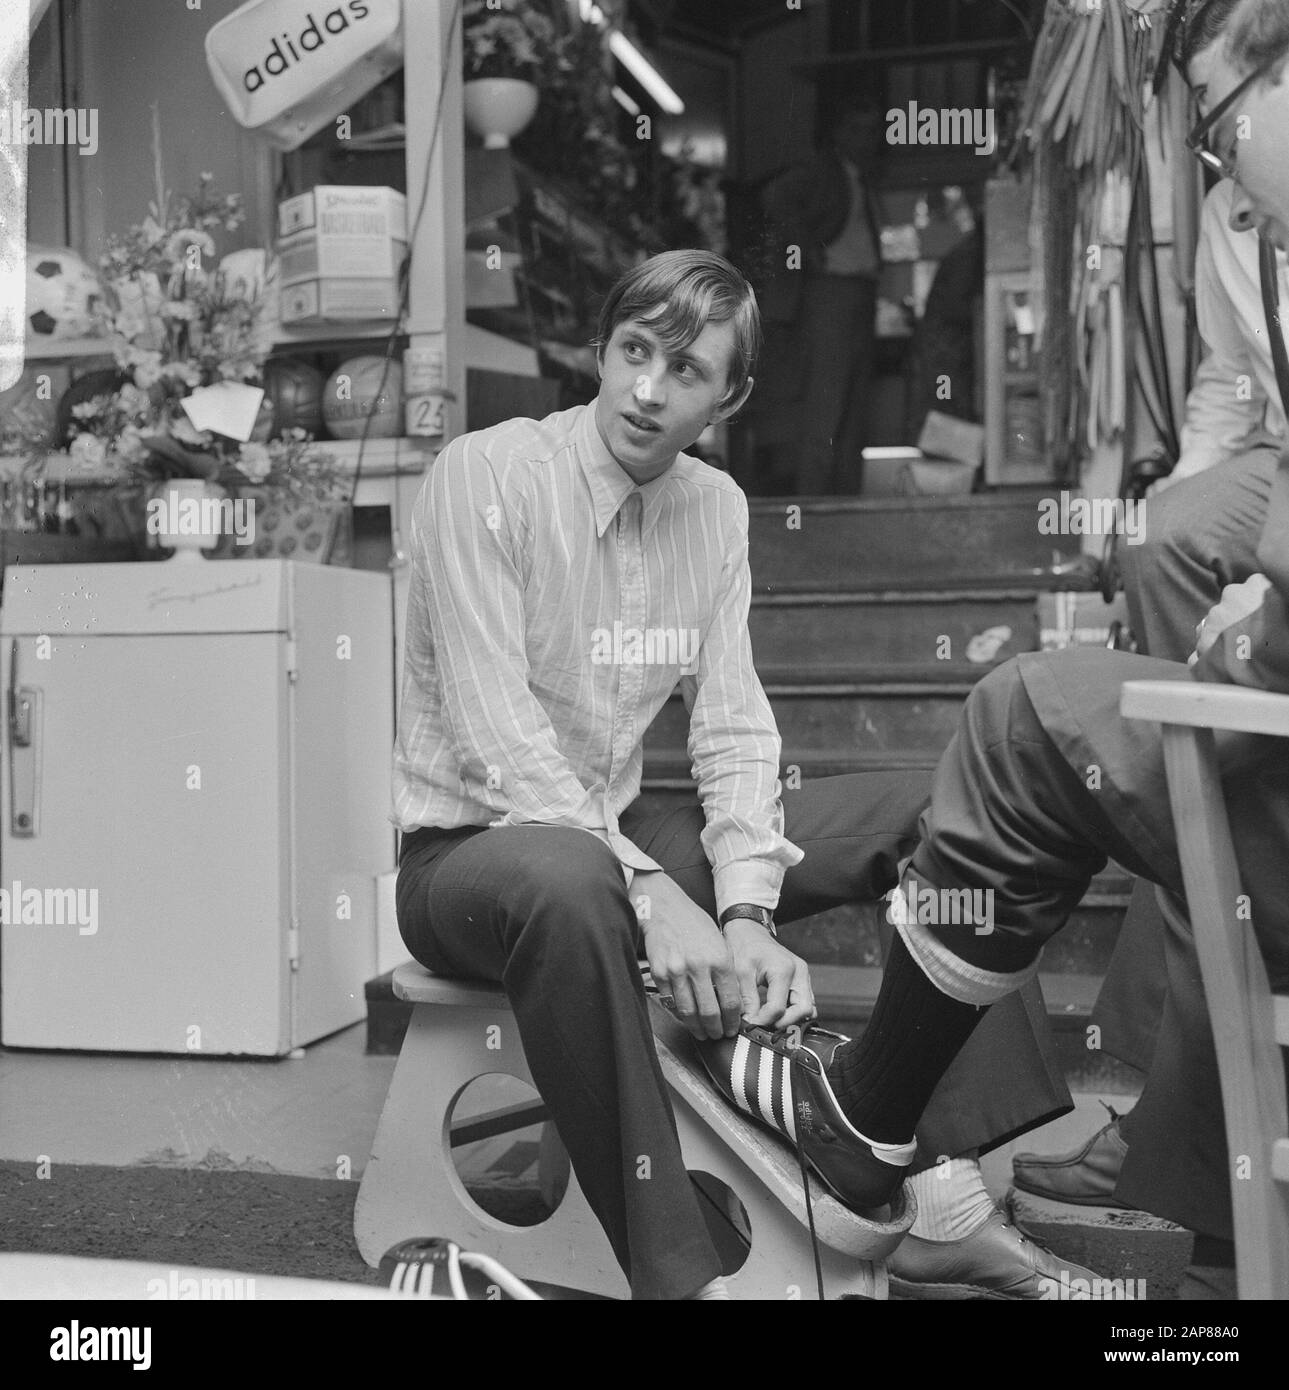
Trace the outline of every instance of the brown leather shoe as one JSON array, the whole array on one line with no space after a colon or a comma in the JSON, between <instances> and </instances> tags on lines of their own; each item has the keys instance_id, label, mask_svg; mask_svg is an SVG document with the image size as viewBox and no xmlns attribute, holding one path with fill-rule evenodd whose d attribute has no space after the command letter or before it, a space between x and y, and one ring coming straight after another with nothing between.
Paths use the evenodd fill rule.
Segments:
<instances>
[{"instance_id":1,"label":"brown leather shoe","mask_svg":"<svg viewBox=\"0 0 1289 1390\"><path fill-rule=\"evenodd\" d=\"M1095 1134L1078 1150L1064 1155L1016 1154L1013 1159L1013 1179L1015 1186L1025 1192L1058 1202L1132 1209L1114 1197L1114 1193L1127 1148L1118 1126L1122 1117L1107 1105L1112 1118L1110 1122Z\"/></svg>"},{"instance_id":2,"label":"brown leather shoe","mask_svg":"<svg viewBox=\"0 0 1289 1390\"><path fill-rule=\"evenodd\" d=\"M1107 1283L1085 1267L1061 1259L1008 1223L1001 1212L995 1211L978 1230L957 1241L935 1241L907 1235L887 1262L892 1292L901 1298L924 1300L1059 1300L1062 1288L1091 1290ZM1086 1285L1075 1284L1076 1279L1086 1281Z\"/></svg>"}]
</instances>

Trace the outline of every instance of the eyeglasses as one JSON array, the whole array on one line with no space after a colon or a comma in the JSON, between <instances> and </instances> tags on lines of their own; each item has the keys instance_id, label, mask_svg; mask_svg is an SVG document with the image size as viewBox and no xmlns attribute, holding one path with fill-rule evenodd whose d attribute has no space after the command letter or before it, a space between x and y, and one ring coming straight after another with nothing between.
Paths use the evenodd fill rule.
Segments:
<instances>
[{"instance_id":1,"label":"eyeglasses","mask_svg":"<svg viewBox=\"0 0 1289 1390\"><path fill-rule=\"evenodd\" d=\"M1185 141L1186 147L1208 169L1220 178L1234 178L1236 174L1236 161L1212 149L1207 142L1210 135L1250 87L1281 60L1282 54L1278 54L1264 62L1243 79L1232 91L1197 123Z\"/></svg>"}]
</instances>

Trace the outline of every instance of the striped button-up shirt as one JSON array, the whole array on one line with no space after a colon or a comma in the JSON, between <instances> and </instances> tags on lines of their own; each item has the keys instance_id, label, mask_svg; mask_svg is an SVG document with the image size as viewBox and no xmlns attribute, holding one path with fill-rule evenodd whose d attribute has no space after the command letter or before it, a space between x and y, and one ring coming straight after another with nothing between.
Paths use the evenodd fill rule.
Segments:
<instances>
[{"instance_id":1,"label":"striped button-up shirt","mask_svg":"<svg viewBox=\"0 0 1289 1390\"><path fill-rule=\"evenodd\" d=\"M393 821L398 827L543 824L584 828L609 844L626 874L660 867L619 831L618 817L639 793L645 731L678 684L690 713L688 750L706 822L701 841L714 871L718 910L738 901L776 907L784 870L803 856L784 836L778 772L780 741L772 712L753 666L747 619L750 602L746 499L728 476L682 453L663 476L638 487L613 459L595 427L593 407L581 406L537 420L515 420L454 439L436 460L415 504L411 526L412 565L400 714L393 773Z\"/></svg>"}]
</instances>

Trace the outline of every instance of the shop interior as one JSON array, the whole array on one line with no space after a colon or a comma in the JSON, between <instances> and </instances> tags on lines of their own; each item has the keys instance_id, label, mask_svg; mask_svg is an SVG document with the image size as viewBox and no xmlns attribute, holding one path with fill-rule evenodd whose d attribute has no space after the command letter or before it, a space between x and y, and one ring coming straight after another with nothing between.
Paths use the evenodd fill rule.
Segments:
<instances>
[{"instance_id":1,"label":"shop interior","mask_svg":"<svg viewBox=\"0 0 1289 1390\"><path fill-rule=\"evenodd\" d=\"M1142 115L1168 5L1116 1L1099 42L1051 32L1089 22L1083 0L33 0L4 103L11 136L1 147L9 285L22 285L21 318L6 307L0 396L0 676L9 692L1 856L3 886L66 883L81 893L75 925L0 928L0 1163L30 1216L6 1248L346 1280L356 1289L381 1281L354 1241L352 1212L411 1010L392 977L407 957L393 914L396 840L388 820L388 756L396 728L413 504L436 454L451 437L514 417L538 418L592 399L597 315L606 290L656 251L703 247L726 256L753 282L765 319L750 403L730 423L707 430L693 451L748 496L756 662L784 736L784 765L807 777L863 768L933 766L982 674L1019 652L1082 643L1114 646L1125 624L1110 547L1076 525L1035 524L1044 497L1126 502L1169 470L1199 349L1188 267L1193 258L1201 172L1183 153L1189 94L1175 75ZM484 1077L450 1122L461 1196L496 1226L539 1224L559 1204L536 1094L512 1078ZM1043 1132L1050 1148L1084 1132L1103 1103L1132 1104L1139 1082L1109 1059L1088 1052L1083 1033L1132 887L1115 864L1097 877L1075 931L1048 954L1042 983L1077 1110ZM817 974L822 1017L843 1030L862 1027L881 977L876 921L836 912L784 930ZM41 1162L178 1187L113 1189L90 1248L27 1176ZM688 785L683 709L665 710L646 739L644 793L662 806ZM186 1244L179 1226L130 1236L148 1205L183 1212L220 1204L244 1212L222 1256L201 1234ZM183 508L250 506L255 539L188 529ZM336 195L364 235L327 246L325 196ZM854 177L840 222L822 236L816 217L847 171ZM1172 1233L1160 1233L1160 1288L1186 1263ZM1015 1144L989 1155L990 1187L1004 1191ZM1111 62L1110 21L1131 44L1122 85ZM862 284L859 312L842 328L832 314Z\"/></svg>"}]
</instances>

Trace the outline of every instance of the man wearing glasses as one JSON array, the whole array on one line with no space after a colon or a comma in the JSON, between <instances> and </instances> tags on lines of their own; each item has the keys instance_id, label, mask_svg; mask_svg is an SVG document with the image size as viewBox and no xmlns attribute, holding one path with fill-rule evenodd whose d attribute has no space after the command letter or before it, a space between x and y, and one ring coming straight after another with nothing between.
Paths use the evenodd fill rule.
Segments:
<instances>
[{"instance_id":1,"label":"man wearing glasses","mask_svg":"<svg viewBox=\"0 0 1289 1390\"><path fill-rule=\"evenodd\" d=\"M900 894L905 904L951 893L992 893L993 931L981 934L902 911L871 1022L863 1037L833 1050L826 1070L832 1093L848 1124L874 1147L907 1141L944 1070L993 1004L1034 977L1043 943L1059 930L1109 856L1164 889L1169 908L1165 953L1169 989L1153 1064L1138 1107L1121 1187L1131 1182L1136 1203L1197 1233L1195 1253L1180 1295L1185 1299L1234 1295L1232 1225L1221 1093L1184 898L1157 726L1119 717L1122 682L1135 679L1206 680L1289 692L1289 456L1281 456L1257 553L1258 577L1228 591L1204 619L1194 667L1094 648L1024 654L991 672L970 695L955 738L941 760ZM1282 0L1244 0L1235 7L1207 73L1208 115L1193 144L1234 165L1233 209L1245 223L1289 247L1289 6ZM1289 748L1284 741L1233 734L1221 747L1227 802L1242 880L1273 990L1289 988L1289 906L1282 869L1289 846Z\"/></svg>"},{"instance_id":2,"label":"man wearing glasses","mask_svg":"<svg viewBox=\"0 0 1289 1390\"><path fill-rule=\"evenodd\" d=\"M1173 473L1150 493L1145 542L1119 550L1132 627L1140 651L1171 661L1185 662L1194 648L1196 626L1228 585L1239 585L1258 572L1256 554L1284 436L1284 418L1260 286L1262 250L1258 216L1235 178L1249 147L1241 132L1252 118L1244 99L1273 60L1266 52L1223 98L1224 31L1243 0L1201 0L1178 11L1173 60L1193 90L1202 114L1186 145L1219 180L1205 199L1195 266L1195 296L1199 329L1207 350L1188 397L1179 458ZM1163 928L1152 890L1133 899L1094 1015L1108 1053L1148 1072L1162 1016L1164 987ZM1013 1163L1018 1187L1049 1199L1087 1205L1122 1205L1128 1197L1117 1185L1135 1121L1131 1115L1114 1118L1074 1152L1059 1155L1017 1154ZM1282 300L1289 283L1285 254L1270 245L1275 285Z\"/></svg>"}]
</instances>

